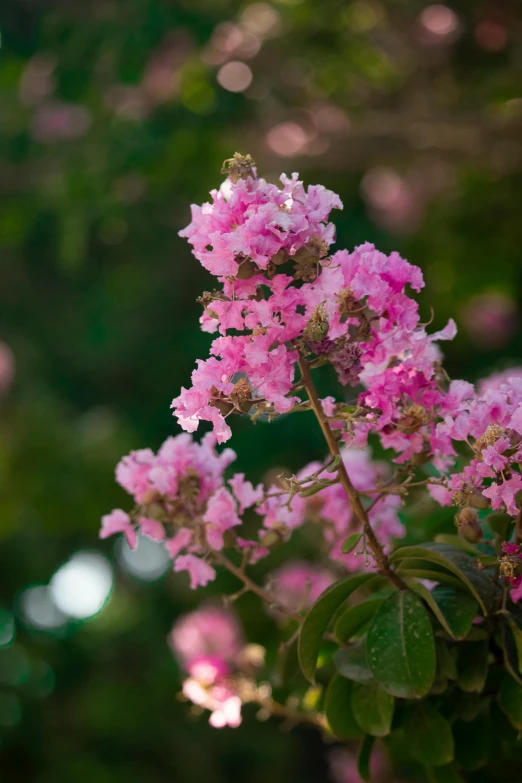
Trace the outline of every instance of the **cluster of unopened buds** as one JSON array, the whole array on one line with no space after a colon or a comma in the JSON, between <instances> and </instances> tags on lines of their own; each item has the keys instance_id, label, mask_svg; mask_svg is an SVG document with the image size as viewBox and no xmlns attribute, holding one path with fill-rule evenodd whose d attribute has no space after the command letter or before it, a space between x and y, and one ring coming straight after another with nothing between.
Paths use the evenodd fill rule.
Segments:
<instances>
[{"instance_id":1,"label":"cluster of unopened buds","mask_svg":"<svg viewBox=\"0 0 522 783\"><path fill-rule=\"evenodd\" d=\"M372 568L399 586L401 579L387 559L393 540L405 535L399 512L409 492L426 490L438 504L458 506L457 525L463 538L474 544L482 537L478 512L499 511L516 520L519 536L522 445L522 376L518 371L494 376L476 387L464 380L450 380L443 369L439 341L453 339L457 330L452 320L442 330L429 335L410 290L418 293L424 285L422 272L394 252L387 256L370 245L329 253L336 234L329 213L343 207L338 196L320 185L305 189L296 174L281 177L281 188L258 177L251 157L236 154L225 166L226 179L207 204L192 207L192 222L181 234L191 243L194 255L215 279L215 287L202 295L201 329L214 335L208 359L197 361L190 388L183 388L171 405L184 433L167 439L156 455L149 448L133 452L118 464L116 478L137 504L130 514L118 508L103 518L101 537L123 532L132 548L139 533L164 543L178 571L189 571L191 587L204 586L216 577L216 565L229 569L242 583L242 590L254 591L276 613L299 622L310 601L344 570ZM315 414L329 457L269 484L255 486L240 473L224 477L236 454L229 448L218 453L216 446L230 439L232 418L239 415L265 421L295 412ZM185 696L211 711L213 725L238 725L239 701L250 699L238 650L233 659L203 656L182 664L190 675L184 686ZM307 523L320 533L320 579L306 578L307 589L297 602L280 584L292 582L282 571L262 586L251 578L249 568ZM500 566L516 602L522 596L518 543L505 543ZM339 383L337 395L320 399L313 379L324 365L331 365ZM388 464L372 460L369 441L388 454ZM204 421L213 428L197 443L192 435Z\"/></svg>"}]
</instances>

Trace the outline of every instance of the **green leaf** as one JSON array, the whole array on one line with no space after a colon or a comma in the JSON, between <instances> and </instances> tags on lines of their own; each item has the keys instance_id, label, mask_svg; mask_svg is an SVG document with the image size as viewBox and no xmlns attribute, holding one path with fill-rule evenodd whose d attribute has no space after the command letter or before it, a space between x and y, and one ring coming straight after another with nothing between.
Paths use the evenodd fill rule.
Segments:
<instances>
[{"instance_id":1,"label":"green leaf","mask_svg":"<svg viewBox=\"0 0 522 783\"><path fill-rule=\"evenodd\" d=\"M465 638L472 627L473 621L477 616L479 609L477 601L465 591L455 589L449 586L437 585L432 592L433 597L440 609L441 616L444 616L451 635L458 640Z\"/></svg>"},{"instance_id":2,"label":"green leaf","mask_svg":"<svg viewBox=\"0 0 522 783\"><path fill-rule=\"evenodd\" d=\"M513 518L506 514L496 514L494 513L487 516L486 521L489 525L492 531L500 536L502 540L508 540L509 538L508 532L510 527L513 523Z\"/></svg>"},{"instance_id":3,"label":"green leaf","mask_svg":"<svg viewBox=\"0 0 522 783\"><path fill-rule=\"evenodd\" d=\"M379 598L375 599L371 598L352 607L348 607L340 616L335 625L335 634L338 640L342 643L346 642L372 618L378 608L383 602L385 598Z\"/></svg>"},{"instance_id":4,"label":"green leaf","mask_svg":"<svg viewBox=\"0 0 522 783\"><path fill-rule=\"evenodd\" d=\"M333 657L334 663L337 669L342 676L350 680L361 682L367 682L373 678L367 660L367 642L366 635L359 640L351 645L342 647L336 651Z\"/></svg>"},{"instance_id":5,"label":"green leaf","mask_svg":"<svg viewBox=\"0 0 522 783\"><path fill-rule=\"evenodd\" d=\"M479 693L483 691L485 685L488 672L489 643L485 642L474 642L461 645L457 663L458 676L457 681L461 690L468 692L475 692Z\"/></svg>"},{"instance_id":6,"label":"green leaf","mask_svg":"<svg viewBox=\"0 0 522 783\"><path fill-rule=\"evenodd\" d=\"M452 764L447 766L426 768L427 779L428 783L463 783L463 779L456 770Z\"/></svg>"},{"instance_id":7,"label":"green leaf","mask_svg":"<svg viewBox=\"0 0 522 783\"><path fill-rule=\"evenodd\" d=\"M475 770L487 764L490 754L490 746L491 728L489 719L487 715L479 715L478 718L471 722L456 721L453 725L453 733L455 744L455 759L466 770Z\"/></svg>"},{"instance_id":8,"label":"green leaf","mask_svg":"<svg viewBox=\"0 0 522 783\"><path fill-rule=\"evenodd\" d=\"M297 639L282 652L279 658L279 668L282 685L288 685L300 671L297 653Z\"/></svg>"},{"instance_id":9,"label":"green leaf","mask_svg":"<svg viewBox=\"0 0 522 783\"><path fill-rule=\"evenodd\" d=\"M500 644L502 648L505 668L518 683L522 686L522 673L519 666L519 656L516 641L509 623L507 621L503 622L500 634Z\"/></svg>"},{"instance_id":10,"label":"green leaf","mask_svg":"<svg viewBox=\"0 0 522 783\"><path fill-rule=\"evenodd\" d=\"M522 731L522 686L517 682L507 673L503 679L498 694L498 704L515 729L520 732Z\"/></svg>"},{"instance_id":11,"label":"green leaf","mask_svg":"<svg viewBox=\"0 0 522 783\"><path fill-rule=\"evenodd\" d=\"M452 638L457 640L462 639L467 635L478 612L478 605L475 599L466 592L447 586L438 585L433 591L428 590L422 583L412 582L408 585L424 600L437 618L444 629Z\"/></svg>"},{"instance_id":12,"label":"green leaf","mask_svg":"<svg viewBox=\"0 0 522 783\"><path fill-rule=\"evenodd\" d=\"M456 652L455 648L450 649L444 639L436 638L435 642L437 659L437 670L441 677L444 677L450 680L457 680Z\"/></svg>"},{"instance_id":13,"label":"green leaf","mask_svg":"<svg viewBox=\"0 0 522 783\"><path fill-rule=\"evenodd\" d=\"M437 570L428 568L426 563L423 561L413 560L404 560L397 569L397 573L401 576L434 581L452 586L458 589L462 589L462 582L456 577L442 569Z\"/></svg>"},{"instance_id":14,"label":"green leaf","mask_svg":"<svg viewBox=\"0 0 522 783\"><path fill-rule=\"evenodd\" d=\"M345 540L341 546L341 551L343 554L347 554L351 552L355 549L362 537L362 532L357 532L352 534Z\"/></svg>"},{"instance_id":15,"label":"green leaf","mask_svg":"<svg viewBox=\"0 0 522 783\"><path fill-rule=\"evenodd\" d=\"M357 766L359 775L365 783L370 783L371 779L370 766L372 752L375 741L375 736L367 735L361 744L359 752Z\"/></svg>"},{"instance_id":16,"label":"green leaf","mask_svg":"<svg viewBox=\"0 0 522 783\"><path fill-rule=\"evenodd\" d=\"M351 705L356 721L364 732L376 737L382 737L390 734L395 702L393 697L385 691L374 679L367 683L352 682Z\"/></svg>"},{"instance_id":17,"label":"green leaf","mask_svg":"<svg viewBox=\"0 0 522 783\"><path fill-rule=\"evenodd\" d=\"M457 548L461 549L476 558L483 554L475 545L455 534L438 534L435 538L436 543L448 544Z\"/></svg>"},{"instance_id":18,"label":"green leaf","mask_svg":"<svg viewBox=\"0 0 522 783\"><path fill-rule=\"evenodd\" d=\"M443 766L452 762L454 757L454 743L450 723L425 699L410 710L405 721L404 728L409 741L413 757L429 766Z\"/></svg>"},{"instance_id":19,"label":"green leaf","mask_svg":"<svg viewBox=\"0 0 522 783\"><path fill-rule=\"evenodd\" d=\"M455 717L468 723L476 718L480 711L481 703L480 697L478 693L466 693L466 691L461 691L459 687L454 690L453 713Z\"/></svg>"},{"instance_id":20,"label":"green leaf","mask_svg":"<svg viewBox=\"0 0 522 783\"><path fill-rule=\"evenodd\" d=\"M420 698L428 693L434 680L436 668L435 646L432 626L427 612L420 598L409 590L404 590L389 597L378 610L371 624L367 641L367 653L369 666L375 678L387 692L397 697L410 698Z\"/></svg>"},{"instance_id":21,"label":"green leaf","mask_svg":"<svg viewBox=\"0 0 522 783\"><path fill-rule=\"evenodd\" d=\"M375 575L369 573L365 573L350 577L336 583L324 591L308 613L302 625L299 637L298 652L301 669L306 678L313 684L319 654L323 637L334 615L342 604L353 592Z\"/></svg>"},{"instance_id":22,"label":"green leaf","mask_svg":"<svg viewBox=\"0 0 522 783\"><path fill-rule=\"evenodd\" d=\"M351 704L352 687L352 683L336 673L331 680L327 689L325 699L325 711L328 722L333 734L341 740L350 740L362 738L364 734L357 722L354 716Z\"/></svg>"},{"instance_id":23,"label":"green leaf","mask_svg":"<svg viewBox=\"0 0 522 783\"><path fill-rule=\"evenodd\" d=\"M508 613L506 613L505 618L510 628L514 641L517 654L518 669L522 672L522 631L515 619Z\"/></svg>"},{"instance_id":24,"label":"green leaf","mask_svg":"<svg viewBox=\"0 0 522 783\"><path fill-rule=\"evenodd\" d=\"M462 583L477 600L486 615L492 608L494 598L499 586L491 571L483 570L479 572L474 558L456 547L442 543L427 543L421 546L402 547L391 555L390 562L399 562L406 559L416 558L435 564L448 570L460 579Z\"/></svg>"},{"instance_id":25,"label":"green leaf","mask_svg":"<svg viewBox=\"0 0 522 783\"><path fill-rule=\"evenodd\" d=\"M467 722L475 720L479 713L481 702L479 694L475 692L465 692L457 688L454 694L454 705L453 707L454 715L461 720Z\"/></svg>"}]
</instances>

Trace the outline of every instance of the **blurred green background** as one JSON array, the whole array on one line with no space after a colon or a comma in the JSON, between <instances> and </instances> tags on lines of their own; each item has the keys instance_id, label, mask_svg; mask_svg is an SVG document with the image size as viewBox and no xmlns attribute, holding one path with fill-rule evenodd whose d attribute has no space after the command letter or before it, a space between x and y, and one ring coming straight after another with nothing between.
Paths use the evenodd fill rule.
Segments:
<instances>
[{"instance_id":1,"label":"blurred green background","mask_svg":"<svg viewBox=\"0 0 522 783\"><path fill-rule=\"evenodd\" d=\"M14 358L14 381L8 382L10 355L2 348L0 364L5 363L0 408L0 779L49 783L53 781L243 783L330 780L321 739L312 729L283 733L276 721L260 724L249 709L239 730L212 730L204 717L194 721L177 698L181 676L164 640L175 618L202 600L238 586L226 577L199 593L188 591L186 575L164 575L166 566L152 549L130 561L118 543L97 541L100 515L128 501L113 480L114 464L132 448L158 445L178 429L169 412L170 400L188 380L196 358L208 355L209 336L199 332L197 295L212 284L176 233L189 222L189 203L200 203L220 181L221 162L236 150L251 153L268 179L297 170L307 184L320 182L341 194L345 211L335 214L339 248L373 240L383 251L397 249L426 273L422 311L437 329L454 315L460 328L455 343L444 345L450 376L473 380L521 362L520 337L522 219L522 9L516 0L461 0L436 6L416 0L275 0L255 3L218 0L89 0L83 2L4 0L0 14L0 254L2 266L0 337ZM272 426L235 421L236 467L258 480L273 466L295 469L323 452L319 435L284 417ZM100 581L114 579L110 601L92 620L70 619L58 609L47 586L64 561L82 552L105 554L98 563ZM249 639L275 648L277 631L255 600L247 596L237 603ZM77 602L96 607L96 585L81 583Z\"/></svg>"}]
</instances>

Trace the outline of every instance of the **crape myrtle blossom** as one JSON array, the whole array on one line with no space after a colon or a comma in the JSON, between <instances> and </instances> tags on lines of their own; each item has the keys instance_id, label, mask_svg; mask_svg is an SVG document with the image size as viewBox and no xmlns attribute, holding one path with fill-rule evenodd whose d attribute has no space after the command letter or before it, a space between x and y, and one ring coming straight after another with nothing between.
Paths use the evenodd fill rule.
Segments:
<instances>
[{"instance_id":1,"label":"crape myrtle blossom","mask_svg":"<svg viewBox=\"0 0 522 783\"><path fill-rule=\"evenodd\" d=\"M262 489L245 480L244 474L235 474L230 481L230 490L225 486L224 471L237 457L230 448L217 453L215 437L209 432L198 444L189 434L184 433L167 439L156 455L150 448L132 452L121 460L116 469L116 480L134 499L136 506L131 515L118 508L103 517L100 538L106 538L116 533L123 533L132 549L137 546L137 532L164 544L173 561L175 572L188 571L190 578L190 585L193 589L215 579L216 571L207 560L210 551L223 550L225 534L242 523L238 515L261 499ZM242 546L254 552L259 549L258 542L242 540Z\"/></svg>"},{"instance_id":2,"label":"crape myrtle blossom","mask_svg":"<svg viewBox=\"0 0 522 783\"><path fill-rule=\"evenodd\" d=\"M209 723L216 728L228 726L234 728L241 724L241 703L256 699L255 673L264 661L264 650L258 646L246 644L237 617L233 611L211 604L204 604L198 609L180 617L174 625L167 641L181 667L187 675L182 687L183 695L196 706L210 711Z\"/></svg>"},{"instance_id":3,"label":"crape myrtle blossom","mask_svg":"<svg viewBox=\"0 0 522 783\"><path fill-rule=\"evenodd\" d=\"M441 343L456 337L455 321L430 334L414 297L424 286L421 270L393 252L387 256L368 243L330 254L335 235L329 212L342 206L338 196L320 185L305 189L297 174L282 175L279 187L258 177L252 158L237 154L224 165L225 181L205 205L192 207L192 223L180 233L191 243L195 257L215 279L213 289L202 294L201 329L212 336L208 358L197 360L190 388L182 388L171 407L184 433L167 439L157 453L143 448L123 458L116 469L116 480L135 500L133 512L116 509L102 518L101 538L123 533L130 547L135 547L140 533L165 546L173 562L173 571L188 571L191 588L208 585L216 576L216 567L227 569L242 585L230 602L249 590L260 598L279 624L293 622L293 631L284 644L293 643L308 609L340 574L371 569L400 592L408 588L407 569L397 568L390 555L394 541L406 534L399 515L406 497L413 488L443 505L458 507L455 520L459 536L472 546L489 547L495 556L477 553L476 568L494 568L503 582L503 609L509 588L514 603L522 599L522 372L519 368L492 376L477 385L448 378L442 366ZM325 716L320 713L307 714L305 700L294 699L297 708L273 702L269 684L256 684L256 667L262 659L259 649L245 644L236 619L228 611L209 606L179 620L168 640L186 675L182 692L196 707L210 712L213 727L240 725L242 704L255 701L263 711L324 728ZM216 449L232 436L231 420L235 414L267 420L298 411L320 428L329 456L267 486L254 485L241 473L225 475L237 455L229 448ZM289 561L256 582L249 569L305 526L318 545L316 563ZM506 541L488 539L481 525L490 510L508 515ZM313 379L326 367L338 384L337 392L321 399ZM352 762L340 766L339 779L357 780ZM198 442L192 436L203 420L213 429ZM384 452L390 465L371 459L375 446Z\"/></svg>"},{"instance_id":4,"label":"crape myrtle blossom","mask_svg":"<svg viewBox=\"0 0 522 783\"><path fill-rule=\"evenodd\" d=\"M274 531L283 539L287 539L292 531L307 522L319 523L324 540L325 554L332 560L342 564L350 571L374 565L372 559L361 557L359 551L344 555L340 547L348 535L358 529L351 505L341 484L335 483L316 492L310 497L279 491L277 486L271 487L264 501L257 509L264 517L263 526ZM373 462L368 449L346 448L341 451L342 458L354 486L359 490L373 489L388 476L385 464ZM368 513L370 521L386 549L390 546L392 539L402 537L405 531L397 513L402 503L400 496L387 494L375 501ZM316 472L318 480L325 479L332 476L318 463L313 463L302 469L297 478L303 480ZM305 482L302 486L305 495L307 486Z\"/></svg>"},{"instance_id":5,"label":"crape myrtle blossom","mask_svg":"<svg viewBox=\"0 0 522 783\"><path fill-rule=\"evenodd\" d=\"M444 395L440 387L440 352L437 342L453 338L457 330L452 320L444 330L429 336L421 322L416 301L406 292L407 286L418 293L424 285L421 270L394 253L388 256L366 243L351 253L345 250L327 256L335 232L327 220L331 209L343 206L336 195L319 186L305 190L296 173L290 179L283 175L281 189L259 178L248 159L235 156L228 170L230 174L221 189L212 193L212 202L193 209L192 223L181 233L192 244L195 257L215 276L220 287L201 296L203 306L202 329L219 333L210 346L210 359L198 360L190 389L183 389L172 405L181 427L192 433L202 420L211 422L219 443L231 438L229 415L242 413L278 415L302 404L298 393L295 366L301 355L332 364L342 386L364 386L351 413L335 404L329 415L343 428L345 441L363 445L371 431L379 432L384 446L398 452L397 461L405 461L429 448L436 408Z\"/></svg>"},{"instance_id":6,"label":"crape myrtle blossom","mask_svg":"<svg viewBox=\"0 0 522 783\"><path fill-rule=\"evenodd\" d=\"M451 383L446 399L438 409L442 420L435 427L435 440L440 453L447 457L451 466L457 453L454 447L460 442L467 445L472 457L462 471L454 472L446 477L445 486L430 491L442 504L470 505L504 511L513 516L518 515L517 494L522 488L522 476L519 471L522 458L522 382L519 377L513 376L482 383L483 393L477 394L472 386L462 381Z\"/></svg>"},{"instance_id":7,"label":"crape myrtle blossom","mask_svg":"<svg viewBox=\"0 0 522 783\"><path fill-rule=\"evenodd\" d=\"M269 582L269 586L273 595L283 604L293 610L298 611L305 609L309 609L325 589L331 585L335 579L334 575L326 569L302 560L291 560L272 573Z\"/></svg>"}]
</instances>

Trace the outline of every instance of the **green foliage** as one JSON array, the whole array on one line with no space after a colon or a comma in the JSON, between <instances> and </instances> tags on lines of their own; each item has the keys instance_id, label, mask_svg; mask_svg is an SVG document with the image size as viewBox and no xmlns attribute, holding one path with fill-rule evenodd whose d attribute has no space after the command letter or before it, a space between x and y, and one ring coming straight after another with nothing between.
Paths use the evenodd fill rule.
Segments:
<instances>
[{"instance_id":1,"label":"green foliage","mask_svg":"<svg viewBox=\"0 0 522 783\"><path fill-rule=\"evenodd\" d=\"M429 701L425 700L410 708L404 723L404 729L411 746L412 755L420 762L429 767L438 767L450 764L454 758L454 742L450 723L441 714Z\"/></svg>"},{"instance_id":2,"label":"green foliage","mask_svg":"<svg viewBox=\"0 0 522 783\"><path fill-rule=\"evenodd\" d=\"M351 701L351 707L356 720L364 733L377 737L383 737L390 733L395 703L395 699L385 691L377 681L371 680L367 682L354 682L352 686Z\"/></svg>"},{"instance_id":3,"label":"green foliage","mask_svg":"<svg viewBox=\"0 0 522 783\"><path fill-rule=\"evenodd\" d=\"M302 671L308 680L313 683L320 649L323 636L338 609L351 594L371 578L371 574L366 573L348 578L331 586L321 596L310 611L301 627L299 637L299 659Z\"/></svg>"},{"instance_id":4,"label":"green foliage","mask_svg":"<svg viewBox=\"0 0 522 783\"><path fill-rule=\"evenodd\" d=\"M404 590L391 596L376 612L368 633L367 645L369 666L377 680L387 692L397 697L410 698L419 698L427 694L434 680L436 663L433 629L427 612L421 600L412 592Z\"/></svg>"},{"instance_id":5,"label":"green foliage","mask_svg":"<svg viewBox=\"0 0 522 783\"><path fill-rule=\"evenodd\" d=\"M345 580L330 587L311 609L303 625L308 629L303 639L313 639L311 660L316 661L322 646L317 634L324 634L335 619L335 635L339 646L332 659L338 672L331 677L326 693L325 708L331 729L338 737L356 738L358 729L366 735L359 756L363 779L368 779L369 758L374 737L386 737L392 754L408 763L421 763L428 781L455 783L491 764L495 753L504 752L517 740L502 725L502 721L522 733L522 693L520 612L516 606L507 609L490 571L480 570L468 547L455 546L452 540L401 548L392 554L390 561L400 564L421 562L436 575L445 570L458 585L440 583L432 591L408 574L408 589L366 594L340 612L339 608L361 584ZM496 732L490 731L494 706L497 701ZM488 616L484 619L479 615L487 606Z\"/></svg>"},{"instance_id":6,"label":"green foliage","mask_svg":"<svg viewBox=\"0 0 522 783\"><path fill-rule=\"evenodd\" d=\"M519 18L515 4L488 4L450 3L460 22L456 41L421 41L418 3L342 2L335 0L270 3L280 20L249 64L254 74L252 92L236 95L220 87L207 53L219 24L238 26L248 2L208 0L66 3L29 3L7 0L2 4L0 163L0 253L2 260L0 336L15 353L16 379L12 392L1 399L0 442L2 627L14 629L14 655L2 671L29 670L25 683L2 683L0 742L2 777L45 783L202 781L206 783L327 780L322 744L306 730L285 734L248 714L238 732L215 732L201 719L187 722L185 705L178 704L179 675L164 642L173 620L196 603L178 576L148 584L124 571L112 544L96 542L99 515L123 501L113 481L114 463L132 448L157 445L176 430L167 406L182 384L187 384L196 354L210 339L198 331L196 298L210 283L175 233L189 221L188 203L203 200L223 159L244 146L274 175L297 169L308 183L320 181L340 193L346 208L336 220L340 247L372 240L386 250L397 249L424 269L437 327L455 315L460 329L456 341L444 345L449 375L473 380L520 361L520 317L501 347L474 336L465 313L478 294L500 291L519 309L521 228L520 213ZM22 607L26 587L46 584L59 565L78 548L100 548L112 560L116 581L111 601L98 619L52 631L37 630L25 623ZM246 473L261 480L277 452L278 464L295 472L305 461L324 457L318 433L282 417L276 427L238 428L234 445ZM484 693L464 693L454 684L455 644L431 614L436 636L437 678L447 689L429 699L454 725L458 747L480 751L481 733L461 731L470 715L477 719ZM492 656L488 689L495 693L505 669L522 684L515 626L492 613L482 625ZM35 133L41 108L70 103L91 119L83 135L46 142ZM368 184L379 171L387 173L413 211L401 225L368 199ZM312 141L307 153L282 159L267 146L266 131L287 120L301 124ZM408 544L453 532L452 512L416 503ZM489 773L463 773L467 780L487 781L518 780L521 762L506 726ZM455 571L423 557L400 561L398 572L473 593ZM278 644L274 623L246 596L236 603L249 635L271 648ZM164 100L145 88L150 66L165 47L177 56ZM507 39L499 52L482 48L476 26L491 15ZM463 780L455 768L436 767L410 777L443 783ZM346 124L328 132L320 111L339 108ZM315 541L303 538L289 545L296 557L316 556ZM296 684L296 646L288 650L283 681ZM366 737L360 757L360 772L366 781L374 738ZM490 514L487 524L505 540L511 521ZM225 579L203 593L210 598L236 584ZM402 720L399 699L394 720ZM430 319L426 299L420 309Z\"/></svg>"},{"instance_id":7,"label":"green foliage","mask_svg":"<svg viewBox=\"0 0 522 783\"><path fill-rule=\"evenodd\" d=\"M329 726L334 734L340 739L345 740L360 739L364 733L355 717L352 705L352 694L353 684L347 679L340 675L334 675L331 679L325 697L325 711Z\"/></svg>"},{"instance_id":8,"label":"green foliage","mask_svg":"<svg viewBox=\"0 0 522 783\"><path fill-rule=\"evenodd\" d=\"M404 547L396 550L391 558L392 562L406 563L403 572L407 573L407 565L409 561L420 561L432 564L452 573L460 580L462 586L466 587L478 602L485 615L492 606L495 595L498 590L498 585L493 574L485 570L479 572L472 557L460 549L446 543L428 543L421 546Z\"/></svg>"}]
</instances>

